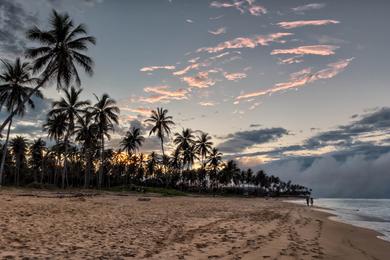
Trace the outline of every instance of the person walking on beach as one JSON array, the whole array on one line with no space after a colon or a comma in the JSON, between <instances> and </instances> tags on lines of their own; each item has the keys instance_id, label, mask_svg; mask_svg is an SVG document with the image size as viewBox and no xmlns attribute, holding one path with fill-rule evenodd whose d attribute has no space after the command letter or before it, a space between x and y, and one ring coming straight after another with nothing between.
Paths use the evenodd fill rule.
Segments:
<instances>
[{"instance_id":1,"label":"person walking on beach","mask_svg":"<svg viewBox=\"0 0 390 260\"><path fill-rule=\"evenodd\" d=\"M306 201L308 207L309 205L309 196L306 196Z\"/></svg>"},{"instance_id":2,"label":"person walking on beach","mask_svg":"<svg viewBox=\"0 0 390 260\"><path fill-rule=\"evenodd\" d=\"M312 207L313 206L314 200L312 196L310 199L310 203Z\"/></svg>"}]
</instances>

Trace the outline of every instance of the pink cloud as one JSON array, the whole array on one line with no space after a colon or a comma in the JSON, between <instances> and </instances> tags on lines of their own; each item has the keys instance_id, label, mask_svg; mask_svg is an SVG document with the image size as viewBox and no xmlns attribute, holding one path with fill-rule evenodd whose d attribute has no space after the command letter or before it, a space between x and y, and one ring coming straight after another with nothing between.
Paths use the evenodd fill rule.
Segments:
<instances>
[{"instance_id":1,"label":"pink cloud","mask_svg":"<svg viewBox=\"0 0 390 260\"><path fill-rule=\"evenodd\" d=\"M293 35L292 33L285 33L279 32L281 33L275 33L267 35L260 35L252 37L239 37L232 40L221 43L214 47L206 47L200 48L196 51L199 52L205 52L214 53L222 51L226 49L231 49L250 48L254 48L260 45L261 46L265 46L272 42L285 42L279 39L284 38L282 37Z\"/></svg>"},{"instance_id":2,"label":"pink cloud","mask_svg":"<svg viewBox=\"0 0 390 260\"><path fill-rule=\"evenodd\" d=\"M154 87L145 87L144 90L146 93L150 93L154 94L149 97L141 97L139 101L144 102L150 103L163 102L168 102L171 100L181 100L188 99L187 94L188 94L187 90L183 89L173 90L169 90L169 86L156 86Z\"/></svg>"},{"instance_id":3,"label":"pink cloud","mask_svg":"<svg viewBox=\"0 0 390 260\"><path fill-rule=\"evenodd\" d=\"M199 72L196 76L192 77L183 77L182 80L187 83L190 87L201 88L207 88L211 86L215 85L216 81L212 79L209 78L209 72L205 71L203 72Z\"/></svg>"},{"instance_id":4,"label":"pink cloud","mask_svg":"<svg viewBox=\"0 0 390 260\"><path fill-rule=\"evenodd\" d=\"M281 27L285 29L291 29L299 27L308 26L319 26L331 24L338 24L339 22L340 21L332 20L302 20L300 21L281 22L280 22L277 24Z\"/></svg>"},{"instance_id":5,"label":"pink cloud","mask_svg":"<svg viewBox=\"0 0 390 260\"><path fill-rule=\"evenodd\" d=\"M235 0L227 2L223 2L215 1L211 2L210 6L216 8L234 8L240 12L241 14L248 13L255 16L259 16L267 13L267 10L263 6L255 4L255 0Z\"/></svg>"},{"instance_id":6,"label":"pink cloud","mask_svg":"<svg viewBox=\"0 0 390 260\"><path fill-rule=\"evenodd\" d=\"M291 89L305 86L306 84L314 82L318 80L325 79L329 79L334 77L345 69L349 65L353 58L345 59L337 61L338 62L328 64L326 68L313 73L310 68L304 69L295 73L290 74L290 80L287 82L277 84L272 88L266 90L249 93L241 95L236 98L236 101L243 99L246 99L265 95L269 95L274 93Z\"/></svg>"},{"instance_id":7,"label":"pink cloud","mask_svg":"<svg viewBox=\"0 0 390 260\"><path fill-rule=\"evenodd\" d=\"M283 59L279 59L279 63L282 64L290 64L299 63L303 62L302 56L304 55L298 55L290 58Z\"/></svg>"},{"instance_id":8,"label":"pink cloud","mask_svg":"<svg viewBox=\"0 0 390 260\"><path fill-rule=\"evenodd\" d=\"M276 49L271 52L271 55L284 54L305 55L314 55L327 56L335 54L335 50L339 48L338 46L330 45L313 45L309 46L302 46L294 48L286 49Z\"/></svg>"},{"instance_id":9,"label":"pink cloud","mask_svg":"<svg viewBox=\"0 0 390 260\"><path fill-rule=\"evenodd\" d=\"M139 70L142 72L152 72L156 70L162 69L169 70L174 70L175 68L175 66L168 65L164 65L162 66L154 66L144 67Z\"/></svg>"},{"instance_id":10,"label":"pink cloud","mask_svg":"<svg viewBox=\"0 0 390 260\"><path fill-rule=\"evenodd\" d=\"M210 30L208 31L209 33L214 35L218 35L226 33L226 27L223 27L219 28L214 31Z\"/></svg>"},{"instance_id":11,"label":"pink cloud","mask_svg":"<svg viewBox=\"0 0 390 260\"><path fill-rule=\"evenodd\" d=\"M247 74L245 73L226 73L225 71L224 76L225 78L230 81L237 81L243 79L247 77Z\"/></svg>"}]
</instances>

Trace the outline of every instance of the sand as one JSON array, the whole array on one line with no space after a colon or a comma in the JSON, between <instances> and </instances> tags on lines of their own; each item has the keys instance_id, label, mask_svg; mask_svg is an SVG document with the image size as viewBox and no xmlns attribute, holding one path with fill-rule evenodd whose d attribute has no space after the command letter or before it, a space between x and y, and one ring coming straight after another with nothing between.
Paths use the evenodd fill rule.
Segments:
<instances>
[{"instance_id":1,"label":"sand","mask_svg":"<svg viewBox=\"0 0 390 260\"><path fill-rule=\"evenodd\" d=\"M147 199L142 195L120 196L111 194L83 197L70 197L56 198L57 194L47 192L39 193L41 197L19 196L27 191L18 191L2 190L0 194L0 259L42 259L46 258L99 259L356 259L390 259L390 243L376 238L378 234L372 231L329 220L326 213L274 199L248 198L178 197L164 197L152 196Z\"/></svg>"}]
</instances>

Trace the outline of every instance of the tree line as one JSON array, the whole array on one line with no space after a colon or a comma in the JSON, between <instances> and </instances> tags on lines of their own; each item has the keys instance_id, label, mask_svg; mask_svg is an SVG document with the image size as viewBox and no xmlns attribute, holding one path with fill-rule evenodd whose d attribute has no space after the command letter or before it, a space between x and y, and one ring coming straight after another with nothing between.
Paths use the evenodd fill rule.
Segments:
<instances>
[{"instance_id":1,"label":"tree line","mask_svg":"<svg viewBox=\"0 0 390 260\"><path fill-rule=\"evenodd\" d=\"M0 185L32 185L60 187L107 188L116 186L131 187L147 186L173 188L187 191L208 192L231 192L236 193L249 192L259 195L276 194L301 195L309 193L308 188L289 182L285 182L274 176L265 174L264 171L241 170L233 159L224 163L222 154L215 148L210 135L206 133L196 134L192 129L184 129L178 133L170 132L175 124L167 109L159 108L151 111L150 117L144 122L152 127L148 133L142 133L141 129L132 127L121 140L119 149L106 149L105 144L118 124L120 111L115 100L106 94L95 96L94 102L81 99L82 90L79 69L92 76L94 62L86 53L90 45L96 43L96 39L88 34L84 24L75 25L67 13L61 14L53 11L47 30L33 26L26 34L28 39L34 43L34 47L26 49L25 56L11 61L3 60L0 76L0 108L9 114L0 127L0 132L7 129L0 151ZM13 122L35 107L34 101L43 97L40 89L43 87L55 85L62 97L53 102L43 127L53 145L49 147L42 138L30 140L22 136L10 137ZM154 135L159 139L161 146L161 155L154 152L147 154L138 152L145 140L145 134ZM164 145L172 138L174 150L168 155Z\"/></svg>"}]
</instances>

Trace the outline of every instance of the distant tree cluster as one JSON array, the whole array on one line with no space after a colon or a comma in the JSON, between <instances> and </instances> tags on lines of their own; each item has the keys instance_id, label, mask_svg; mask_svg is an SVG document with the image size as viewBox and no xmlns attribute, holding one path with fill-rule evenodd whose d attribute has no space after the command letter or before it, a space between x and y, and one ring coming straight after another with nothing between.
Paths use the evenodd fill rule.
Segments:
<instances>
[{"instance_id":1,"label":"distant tree cluster","mask_svg":"<svg viewBox=\"0 0 390 260\"><path fill-rule=\"evenodd\" d=\"M53 11L49 29L44 30L34 27L27 32L27 37L35 43L35 47L26 50L26 56L29 61L23 61L19 58L12 62L2 60L2 70L0 74L0 108L9 112L9 116L0 127L0 132L7 126L7 132L0 153L1 162L0 171L0 184L13 185L34 185L60 187L109 188L114 186L133 187L147 186L172 188L195 192L218 192L261 195L304 195L310 192L303 186L281 181L278 177L266 175L263 171L241 170L234 161L223 162L221 153L213 146L212 137L206 133L196 134L190 129L183 129L181 133L170 134L175 122L165 109L161 108L151 111L151 116L144 122L152 125L149 135L156 135L161 143L161 156L155 152L148 154L138 153L146 138L139 128L131 128L122 139L118 150L106 149L105 144L118 124L119 110L115 101L106 94L96 98L95 103L81 99L82 88L78 68L82 68L90 76L93 72L93 60L85 54L89 44L95 44L95 38L88 35L84 25L74 25L68 14L60 14ZM16 116L23 116L28 106L34 110L33 96L42 98L41 87L53 84L62 92L63 97L53 103L42 129L55 144L48 147L43 139L29 140L22 136L17 136L9 140L12 124ZM175 149L168 155L163 146L172 136Z\"/></svg>"}]
</instances>

